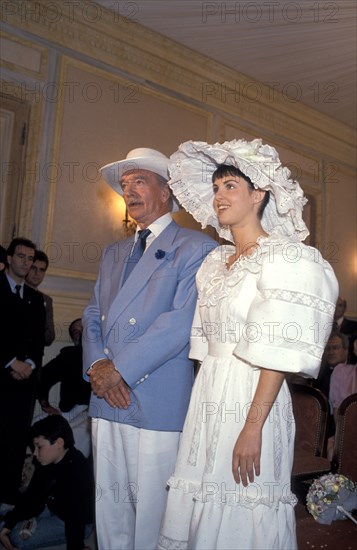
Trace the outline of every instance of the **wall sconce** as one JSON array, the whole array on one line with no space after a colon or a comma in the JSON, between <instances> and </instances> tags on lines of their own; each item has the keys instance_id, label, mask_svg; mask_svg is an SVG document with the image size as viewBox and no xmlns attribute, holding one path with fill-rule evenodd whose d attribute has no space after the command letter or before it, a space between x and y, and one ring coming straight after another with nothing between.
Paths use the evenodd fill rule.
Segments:
<instances>
[{"instance_id":1,"label":"wall sconce","mask_svg":"<svg viewBox=\"0 0 357 550\"><path fill-rule=\"evenodd\" d=\"M125 208L125 216L123 222L123 226L127 236L129 237L131 235L136 232L136 223L132 220L128 214L127 208Z\"/></svg>"}]
</instances>

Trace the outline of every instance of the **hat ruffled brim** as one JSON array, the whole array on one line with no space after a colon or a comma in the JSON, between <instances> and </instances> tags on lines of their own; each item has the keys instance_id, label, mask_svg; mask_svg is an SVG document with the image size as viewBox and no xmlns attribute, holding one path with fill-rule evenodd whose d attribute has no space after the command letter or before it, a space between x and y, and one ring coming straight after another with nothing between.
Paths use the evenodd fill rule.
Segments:
<instances>
[{"instance_id":1,"label":"hat ruffled brim","mask_svg":"<svg viewBox=\"0 0 357 550\"><path fill-rule=\"evenodd\" d=\"M262 219L262 227L268 233L279 233L302 241L310 234L302 217L302 210L307 201L298 182L290 179L290 171L281 165L276 149L267 145L262 145L262 141L257 139L250 142L239 140L211 145L204 142L197 142L189 141L181 144L178 150L170 157L169 168L170 177L169 184L178 201L204 228L208 225L213 226L221 237L233 243L233 238L229 227L220 225L213 207L213 196L212 177L213 173L220 164L234 165L250 178L255 187L270 192L270 200L264 211Z\"/></svg>"}]
</instances>

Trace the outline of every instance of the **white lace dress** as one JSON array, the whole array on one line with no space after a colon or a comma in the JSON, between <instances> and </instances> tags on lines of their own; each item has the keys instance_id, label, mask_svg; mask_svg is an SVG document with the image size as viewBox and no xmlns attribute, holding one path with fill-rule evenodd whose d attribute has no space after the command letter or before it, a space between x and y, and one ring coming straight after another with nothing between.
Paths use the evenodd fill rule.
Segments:
<instances>
[{"instance_id":1,"label":"white lace dress","mask_svg":"<svg viewBox=\"0 0 357 550\"><path fill-rule=\"evenodd\" d=\"M194 386L183 432L175 471L168 483L170 490L158 545L159 549L235 550L244 549L296 549L294 506L297 500L290 490L290 476L292 467L295 431L289 392L285 381L263 427L260 475L246 488L234 482L231 469L233 447L242 428L258 382L261 367L283 371L304 373L309 376L317 376L321 356L331 325L338 289L333 271L316 250L300 243L272 237L260 239L258 248L252 256L239 259L228 272L225 264L235 247L225 245L213 251L204 262L197 275L199 298L191 337L191 357L203 361Z\"/></svg>"}]
</instances>

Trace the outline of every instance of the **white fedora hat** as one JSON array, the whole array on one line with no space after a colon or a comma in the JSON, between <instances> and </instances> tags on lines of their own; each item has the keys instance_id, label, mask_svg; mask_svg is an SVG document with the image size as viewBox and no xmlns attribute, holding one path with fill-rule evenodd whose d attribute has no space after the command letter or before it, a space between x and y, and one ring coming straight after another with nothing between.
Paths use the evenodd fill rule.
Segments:
<instances>
[{"instance_id":1,"label":"white fedora hat","mask_svg":"<svg viewBox=\"0 0 357 550\"><path fill-rule=\"evenodd\" d=\"M101 168L101 173L106 182L119 194L123 196L123 192L120 183L119 183L124 173L133 170L143 169L151 171L162 176L165 180L169 179L168 167L169 159L165 155L158 151L150 148L145 148L135 148L128 153L125 159L108 164ZM173 197L173 211L179 211L179 206L174 196Z\"/></svg>"}]
</instances>

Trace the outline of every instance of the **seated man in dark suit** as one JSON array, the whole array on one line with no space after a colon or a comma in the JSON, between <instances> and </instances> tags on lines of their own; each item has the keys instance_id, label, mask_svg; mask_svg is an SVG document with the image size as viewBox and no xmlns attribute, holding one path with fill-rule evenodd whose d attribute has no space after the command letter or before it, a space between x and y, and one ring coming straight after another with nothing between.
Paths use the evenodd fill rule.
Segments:
<instances>
[{"instance_id":1,"label":"seated man in dark suit","mask_svg":"<svg viewBox=\"0 0 357 550\"><path fill-rule=\"evenodd\" d=\"M90 424L88 416L88 408L91 392L91 384L83 379L82 344L82 335L83 329L81 319L75 319L70 325L68 330L74 345L63 347L58 355L44 366L41 370L38 397L42 410L48 414L62 414L69 422L73 431L76 446L84 455L88 457L91 451L90 428ZM49 402L49 391L57 382L61 382L60 391L59 409L52 406Z\"/></svg>"},{"instance_id":2,"label":"seated man in dark suit","mask_svg":"<svg viewBox=\"0 0 357 550\"><path fill-rule=\"evenodd\" d=\"M22 468L24 460L35 400L37 371L41 363L44 345L45 310L42 295L24 284L26 276L33 262L36 246L28 239L16 238L10 244L7 250L7 258L8 266L5 272L0 274L0 298L2 314L0 318L0 332L2 341L0 348L0 441L4 443L0 458L0 502L14 503L21 483Z\"/></svg>"},{"instance_id":3,"label":"seated man in dark suit","mask_svg":"<svg viewBox=\"0 0 357 550\"><path fill-rule=\"evenodd\" d=\"M334 318L334 331L342 333L346 335L350 338L353 333L357 331L357 321L352 320L345 317L345 312L347 308L347 302L344 298L339 297L337 301L336 306Z\"/></svg>"}]
</instances>

